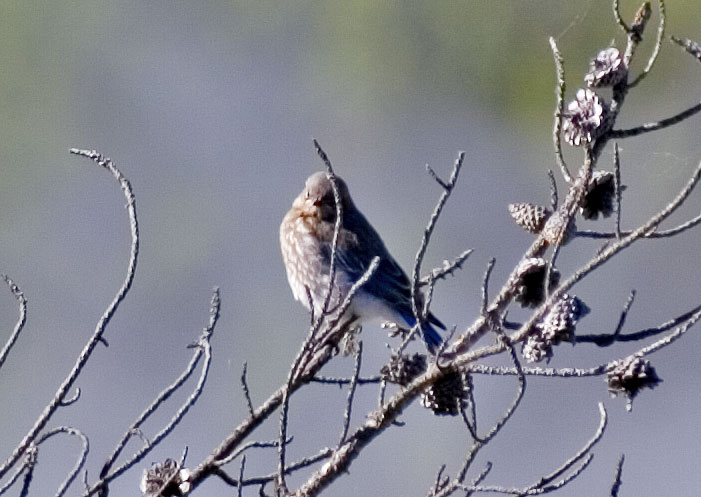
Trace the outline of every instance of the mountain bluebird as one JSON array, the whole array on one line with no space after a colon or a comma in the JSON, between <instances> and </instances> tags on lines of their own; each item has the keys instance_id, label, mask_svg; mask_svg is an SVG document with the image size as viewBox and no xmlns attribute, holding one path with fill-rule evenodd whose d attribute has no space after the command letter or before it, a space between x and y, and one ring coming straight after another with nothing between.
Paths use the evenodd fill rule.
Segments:
<instances>
[{"instance_id":1,"label":"mountain bluebird","mask_svg":"<svg viewBox=\"0 0 701 497\"><path fill-rule=\"evenodd\" d=\"M328 309L333 309L341 303L354 283L365 273L376 255L380 258L378 267L372 276L355 295L345 315L344 322L346 326L377 319L396 323L401 326L413 327L416 323L412 309L410 280L388 251L379 235L354 204L344 181L335 177L340 196L342 209L342 221L336 249L336 274ZM280 239L283 258L288 278L294 297L309 309L308 289L317 317L321 311L328 290L332 244L336 214L336 207L331 180L326 172L317 172L307 179L305 187L283 219L280 229ZM445 330L445 326L432 314L428 315L426 323L422 323L423 337L429 350L433 352L442 340L432 324Z\"/></svg>"}]
</instances>

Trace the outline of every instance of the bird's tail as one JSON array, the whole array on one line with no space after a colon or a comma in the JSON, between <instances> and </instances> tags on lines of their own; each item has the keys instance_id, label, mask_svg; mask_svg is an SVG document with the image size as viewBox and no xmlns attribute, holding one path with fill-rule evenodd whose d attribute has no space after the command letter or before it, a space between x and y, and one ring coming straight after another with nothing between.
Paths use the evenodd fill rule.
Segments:
<instances>
[{"instance_id":1,"label":"bird's tail","mask_svg":"<svg viewBox=\"0 0 701 497\"><path fill-rule=\"evenodd\" d=\"M430 313L425 323L424 321L421 326L423 339L426 345L428 350L431 354L435 354L436 350L443 342L441 335L435 329L434 325L444 330L446 326L431 313ZM404 315L402 316L408 325L412 327L416 324L416 318L412 315Z\"/></svg>"},{"instance_id":2,"label":"bird's tail","mask_svg":"<svg viewBox=\"0 0 701 497\"><path fill-rule=\"evenodd\" d=\"M431 324L426 323L422 326L423 334L423 338L425 342L430 353L435 353L437 348L442 344L443 340L439 334Z\"/></svg>"}]
</instances>

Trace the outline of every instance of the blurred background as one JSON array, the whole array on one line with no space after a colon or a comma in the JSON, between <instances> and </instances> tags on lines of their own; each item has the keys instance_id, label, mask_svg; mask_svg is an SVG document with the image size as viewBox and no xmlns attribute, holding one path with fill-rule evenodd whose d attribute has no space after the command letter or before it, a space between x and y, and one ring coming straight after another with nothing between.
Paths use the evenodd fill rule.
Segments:
<instances>
[{"instance_id":1,"label":"blurred background","mask_svg":"<svg viewBox=\"0 0 701 497\"><path fill-rule=\"evenodd\" d=\"M134 287L107 329L108 348L99 346L79 382L81 401L60 410L49 426L72 425L90 436L88 479L94 482L103 460L138 413L183 370L192 352L186 348L206 326L212 287L221 287L222 315L213 337L214 361L204 395L171 436L140 465L111 486L112 495L137 495L142 468L190 448L186 466L196 466L248 413L238 381L245 361L256 406L281 384L308 327L308 316L289 290L279 252L278 225L309 174L324 168L311 143L316 137L399 263L409 271L440 189L424 170L427 163L446 179L459 150L468 153L458 187L441 218L424 265L427 269L474 247L466 268L436 288L433 310L444 322L464 330L478 315L481 276L490 257L497 257L491 287L495 293L532 239L509 220L508 202L549 202L548 169L555 168L551 139L555 76L548 36L555 36L565 59L569 101L580 86L590 58L612 42L625 47L607 1L433 2L332 1L328 2L122 1L41 2L30 0L0 2L0 272L11 275L29 299L28 324L0 373L0 459L7 457L51 398L124 278L129 251L129 227L122 194L112 177L87 159L68 155L69 147L95 148L113 159L134 186L141 231L141 249ZM621 495L692 495L699 486L699 328L650 359L664 382L655 391L643 391L628 414L623 398L609 399L603 379L529 379L525 399L513 419L474 463L472 477L490 460L495 465L485 483L524 487L559 466L591 437L599 423L597 403L603 401L610 413L608 429L587 472L559 493L564 496L608 495L619 454L626 453ZM578 333L612 332L630 290L639 291L624 331L653 327L699 304L699 229L672 239L639 242L574 289L593 310L578 326ZM330 495L425 495L441 464L454 476L472 441L458 418L437 417L415 402L402 416L405 426L392 428L375 442L326 493ZM624 184L623 226L630 229L663 207L681 188L701 158L698 116L677 127L620 142ZM628 98L617 127L630 127L674 114L700 101L699 64L667 42L653 73ZM288 452L291 461L335 443L340 433L346 390L312 385L292 399L290 429L295 438ZM56 438L41 447L33 495L52 495L78 455L78 440ZM484 434L515 396L514 378L476 378L478 424ZM639 349L640 343L603 348L560 345L550 366L591 367ZM698 1L668 1L668 33L700 40ZM376 374L395 341L374 325L365 327L363 375ZM601 243L579 239L560 253L560 271L567 276L595 253ZM17 319L17 304L8 291L0 289L0 342L6 341ZM276 469L274 451L250 451L245 475L260 476ZM375 387L361 388L352 424L357 425L378 400ZM151 438L190 391L182 391L144 429ZM699 213L701 197L698 192L667 223L668 228ZM632 73L645 64L658 18L656 9ZM227 496L235 492L211 478L196 495ZM353 360L340 357L326 370L329 375L350 375ZM264 441L277 437L277 415L254 435ZM612 230L611 219L579 223L579 228ZM582 160L579 150L565 150L572 169ZM625 0L620 8L630 20L638 4ZM601 158L602 168L611 163L610 146Z\"/></svg>"}]
</instances>

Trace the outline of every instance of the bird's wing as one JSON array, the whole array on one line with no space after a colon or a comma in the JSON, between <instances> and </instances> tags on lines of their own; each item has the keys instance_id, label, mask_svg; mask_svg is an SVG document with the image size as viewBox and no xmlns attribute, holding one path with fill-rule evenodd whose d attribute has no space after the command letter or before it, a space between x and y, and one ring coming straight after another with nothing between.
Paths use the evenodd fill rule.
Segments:
<instances>
[{"instance_id":1,"label":"bird's wing","mask_svg":"<svg viewBox=\"0 0 701 497\"><path fill-rule=\"evenodd\" d=\"M348 277L351 284L360 279L368 269L374 257L379 256L380 260L378 268L370 279L363 287L363 291L385 301L387 305L403 317L408 325L412 326L415 322L411 302L411 283L407 275L387 250L378 233L360 212L356 210L344 215L344 225L340 232L336 253L337 270L343 271ZM326 263L330 265L331 249L331 237L326 237L327 241L323 244L322 251ZM431 313L428 317L429 322L445 329L444 325Z\"/></svg>"}]
</instances>

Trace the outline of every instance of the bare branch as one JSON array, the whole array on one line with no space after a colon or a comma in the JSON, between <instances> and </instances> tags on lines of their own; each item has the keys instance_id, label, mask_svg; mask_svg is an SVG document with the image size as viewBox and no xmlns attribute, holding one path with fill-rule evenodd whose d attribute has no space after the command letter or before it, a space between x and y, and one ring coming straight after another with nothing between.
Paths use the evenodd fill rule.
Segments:
<instances>
[{"instance_id":1,"label":"bare branch","mask_svg":"<svg viewBox=\"0 0 701 497\"><path fill-rule=\"evenodd\" d=\"M701 309L695 313L683 324L677 327L672 333L652 344L639 350L635 355L642 357L643 356L648 355L672 343L678 339L690 329L701 317Z\"/></svg>"},{"instance_id":2,"label":"bare branch","mask_svg":"<svg viewBox=\"0 0 701 497\"><path fill-rule=\"evenodd\" d=\"M241 460L240 464L239 477L239 482L243 482L245 464L246 460L246 456L244 455ZM239 484L241 485L238 485L237 494L238 497L242 497L242 495L243 485Z\"/></svg>"},{"instance_id":3,"label":"bare branch","mask_svg":"<svg viewBox=\"0 0 701 497\"><path fill-rule=\"evenodd\" d=\"M249 414L249 416L253 415L253 406L248 385L247 384L246 376L247 372L247 364L248 363L244 362L242 370L241 380L240 378L242 388L247 405ZM309 307L313 310L313 305Z\"/></svg>"},{"instance_id":4,"label":"bare branch","mask_svg":"<svg viewBox=\"0 0 701 497\"><path fill-rule=\"evenodd\" d=\"M336 216L332 241L332 247L329 268L329 281L327 290L321 310L321 314L318 318L319 322L323 319L325 314L328 312L335 280L336 268L336 248L338 244L338 239L343 219L343 207L334 170L330 161L327 155L316 139L313 139L314 146L319 156L325 164L334 195Z\"/></svg>"},{"instance_id":5,"label":"bare branch","mask_svg":"<svg viewBox=\"0 0 701 497\"><path fill-rule=\"evenodd\" d=\"M611 497L617 497L622 483L622 473L623 465L625 457L622 453L617 464L617 466L614 481L611 487Z\"/></svg>"},{"instance_id":6,"label":"bare branch","mask_svg":"<svg viewBox=\"0 0 701 497\"><path fill-rule=\"evenodd\" d=\"M485 272L482 285L481 300L481 308L480 312L483 316L487 314L488 298L488 285L492 270L493 270L496 260L495 258L491 258L487 264L487 268Z\"/></svg>"},{"instance_id":7,"label":"bare branch","mask_svg":"<svg viewBox=\"0 0 701 497\"><path fill-rule=\"evenodd\" d=\"M64 407L69 406L76 402L80 399L81 393L81 389L77 387L73 396L62 401L61 406Z\"/></svg>"},{"instance_id":8,"label":"bare branch","mask_svg":"<svg viewBox=\"0 0 701 497\"><path fill-rule=\"evenodd\" d=\"M617 141L614 144L614 178L615 200L615 210L616 214L615 221L615 229L616 239L620 241L621 235L620 225L621 219L621 194L622 190L621 185L620 164L619 147Z\"/></svg>"},{"instance_id":9,"label":"bare branch","mask_svg":"<svg viewBox=\"0 0 701 497\"><path fill-rule=\"evenodd\" d=\"M593 343L601 347L608 346L616 342L624 342L639 341L646 338L660 334L691 319L695 314L701 310L701 304L688 311L660 325L631 333L621 334L619 330L625 320L625 315L622 313L619 323L614 332L610 334L584 335L577 335L576 338L577 343ZM625 303L627 307L632 300L632 299ZM625 307L623 312L627 314Z\"/></svg>"},{"instance_id":10,"label":"bare branch","mask_svg":"<svg viewBox=\"0 0 701 497\"><path fill-rule=\"evenodd\" d=\"M675 125L696 114L701 111L701 102L671 117L655 122L650 122L634 128L619 130L611 130L609 134L610 138L626 138L641 135L641 134L666 128Z\"/></svg>"},{"instance_id":11,"label":"bare branch","mask_svg":"<svg viewBox=\"0 0 701 497\"><path fill-rule=\"evenodd\" d=\"M248 442L235 451L227 457L216 462L216 465L221 467L229 463L248 450L252 448L275 448L279 446L279 440L275 440L259 442L261 441L254 441ZM292 439L288 439L285 443L290 443Z\"/></svg>"},{"instance_id":12,"label":"bare branch","mask_svg":"<svg viewBox=\"0 0 701 497\"><path fill-rule=\"evenodd\" d=\"M31 481L32 475L28 473L32 473L33 467L36 463L37 451L37 447L32 443L26 453L23 461L7 481L0 489L0 495L2 495L16 483L21 475L26 472L25 479L25 486L27 476Z\"/></svg>"},{"instance_id":13,"label":"bare branch","mask_svg":"<svg viewBox=\"0 0 701 497\"><path fill-rule=\"evenodd\" d=\"M624 325L629 311L634 301L637 292L633 289L630 293L629 297L625 303L618 322L613 334L615 336L620 334Z\"/></svg>"},{"instance_id":14,"label":"bare branch","mask_svg":"<svg viewBox=\"0 0 701 497\"><path fill-rule=\"evenodd\" d=\"M501 417L489 431L479 441L484 444L488 443L503 427L513 414L522 400L525 393L526 385L526 380L522 370L521 365L516 352L508 336L502 333L500 335L501 341L505 344L509 352L510 356L518 375L518 388L517 393L511 405L506 410Z\"/></svg>"},{"instance_id":15,"label":"bare branch","mask_svg":"<svg viewBox=\"0 0 701 497\"><path fill-rule=\"evenodd\" d=\"M23 293L15 283L15 282L6 275L1 275L2 278L8 286L11 292L19 304L19 317L13 331L8 340L0 352L0 368L2 368L4 362L9 353L10 350L18 338L26 323L27 307L27 301L25 298Z\"/></svg>"},{"instance_id":16,"label":"bare branch","mask_svg":"<svg viewBox=\"0 0 701 497\"><path fill-rule=\"evenodd\" d=\"M556 76L557 80L556 93L556 106L554 114L554 123L552 135L556 161L566 182L571 183L572 179L563 156L561 140L562 124L562 117L564 114L564 97L566 89L565 78L564 61L555 41L554 37L550 37L549 40L556 68Z\"/></svg>"},{"instance_id":17,"label":"bare branch","mask_svg":"<svg viewBox=\"0 0 701 497\"><path fill-rule=\"evenodd\" d=\"M701 48L698 43L688 39L684 39L673 36L670 36L671 41L677 44L689 54L696 58L701 63Z\"/></svg>"},{"instance_id":18,"label":"bare branch","mask_svg":"<svg viewBox=\"0 0 701 497\"><path fill-rule=\"evenodd\" d=\"M558 202L559 204L557 184L554 173L550 170L548 170L548 176L550 184L550 207L553 212L557 211Z\"/></svg>"},{"instance_id":19,"label":"bare branch","mask_svg":"<svg viewBox=\"0 0 701 497\"><path fill-rule=\"evenodd\" d=\"M627 34L630 32L630 29L623 19L620 13L619 4L619 0L613 0L613 9L614 17L617 23L621 28L624 33Z\"/></svg>"},{"instance_id":20,"label":"bare branch","mask_svg":"<svg viewBox=\"0 0 701 497\"><path fill-rule=\"evenodd\" d=\"M449 181L446 183L439 179L435 172L427 165L427 169L434 179L442 186L444 190L438 202L424 231L419 249L415 258L411 279L411 293L412 309L416 322L415 330L412 330L412 335L417 329L423 336L423 322L426 317L419 312L419 297L418 293L419 277L421 267L429 242L437 221L455 185L465 157L465 152L460 152L453 168Z\"/></svg>"},{"instance_id":21,"label":"bare branch","mask_svg":"<svg viewBox=\"0 0 701 497\"><path fill-rule=\"evenodd\" d=\"M485 466L485 468L471 481L471 486L475 487L479 485L486 477L492 469L492 463L488 461ZM471 496L475 492L468 490L465 495L465 497Z\"/></svg>"},{"instance_id":22,"label":"bare branch","mask_svg":"<svg viewBox=\"0 0 701 497\"><path fill-rule=\"evenodd\" d=\"M430 282L438 280L454 274L457 269L462 269L462 265L472 253L474 249L469 249L464 251L454 259L450 261L444 259L442 267L432 269L430 273L419 280L419 286L423 286L429 284Z\"/></svg>"},{"instance_id":23,"label":"bare branch","mask_svg":"<svg viewBox=\"0 0 701 497\"><path fill-rule=\"evenodd\" d=\"M350 384L353 380L352 378L337 378L321 376L316 376L309 381L313 382L325 384L334 384L339 386L339 387L346 384ZM355 380L358 385L369 384L379 384L382 380L381 376L372 376L374 377L362 378L360 377Z\"/></svg>"},{"instance_id":24,"label":"bare branch","mask_svg":"<svg viewBox=\"0 0 701 497\"><path fill-rule=\"evenodd\" d=\"M444 463L439 469L437 473L433 488L429 491L428 496L429 497L435 496L438 491L442 488L445 480L443 480L442 476L446 466Z\"/></svg>"},{"instance_id":25,"label":"bare branch","mask_svg":"<svg viewBox=\"0 0 701 497\"><path fill-rule=\"evenodd\" d=\"M339 447L346 439L350 425L352 408L358 378L362 362L362 357L363 345L361 340L355 353L355 364L353 374L351 378L346 406L343 419L344 419L342 431L338 444Z\"/></svg>"},{"instance_id":26,"label":"bare branch","mask_svg":"<svg viewBox=\"0 0 701 497\"><path fill-rule=\"evenodd\" d=\"M558 468L550 474L543 477L536 483L527 488L529 491L538 488L542 488L570 469L576 462L585 457L594 445L599 442L605 430L607 423L607 414L603 403L599 403L599 409L601 417L599 426L593 437L572 457L566 461Z\"/></svg>"},{"instance_id":27,"label":"bare branch","mask_svg":"<svg viewBox=\"0 0 701 497\"><path fill-rule=\"evenodd\" d=\"M212 474L220 477L227 484L234 487L243 486L241 487L263 485L274 481L279 477L277 472L268 475L257 477L247 478L240 482L227 474L223 469L218 467L212 470ZM332 454L333 449L329 448L324 448L317 454L313 456L305 458L288 465L286 469L286 474L290 474L301 469L303 469L327 458Z\"/></svg>"},{"instance_id":28,"label":"bare branch","mask_svg":"<svg viewBox=\"0 0 701 497\"><path fill-rule=\"evenodd\" d=\"M628 88L633 88L639 84L647 75L651 70L655 63L659 54L664 36L666 20L666 9L664 0L659 0L659 11L660 17L657 32L657 36L653 50L646 66L633 82L628 85ZM642 26L639 31L642 32Z\"/></svg>"},{"instance_id":29,"label":"bare branch","mask_svg":"<svg viewBox=\"0 0 701 497\"><path fill-rule=\"evenodd\" d=\"M81 440L82 446L79 456L73 468L62 483L55 495L59 497L63 496L82 468L86 461L89 450L89 442L87 437L79 430L71 427L61 426L52 429L45 433L37 439L37 446L38 446L50 438L58 434L66 434L77 437Z\"/></svg>"},{"instance_id":30,"label":"bare branch","mask_svg":"<svg viewBox=\"0 0 701 497\"><path fill-rule=\"evenodd\" d=\"M643 238L666 238L675 236L696 226L701 223L701 213L699 215L671 229L659 231L655 231L642 235ZM605 239L616 238L616 232L602 232L585 230L583 231L578 231L574 234L579 237L593 238L596 239ZM623 236L631 235L632 231L628 231L619 233Z\"/></svg>"},{"instance_id":31,"label":"bare branch","mask_svg":"<svg viewBox=\"0 0 701 497\"><path fill-rule=\"evenodd\" d=\"M93 485L82 495L86 497L95 493L139 462L173 430L200 396L203 390L211 364L211 345L209 341L218 320L220 312L220 302L219 289L215 288L211 299L210 318L207 326L203 330L202 334L192 348L196 349L186 369L175 382L162 391L131 425L103 466L100 473L100 480ZM135 453L125 462L114 470L112 467L134 433L138 432L142 424L190 377L202 357L203 363L199 379L192 392L167 424L150 441L146 441L143 447Z\"/></svg>"},{"instance_id":32,"label":"bare branch","mask_svg":"<svg viewBox=\"0 0 701 497\"><path fill-rule=\"evenodd\" d=\"M556 368L524 367L520 370L523 375L565 378L575 377L579 378L593 376L599 376L605 373L607 364L602 364L595 367L589 368ZM490 366L478 364L465 366L465 369L474 374L481 374L501 376L508 375L520 375L519 370L513 367L499 366Z\"/></svg>"},{"instance_id":33,"label":"bare branch","mask_svg":"<svg viewBox=\"0 0 701 497\"><path fill-rule=\"evenodd\" d=\"M137 263L139 244L139 236L135 205L135 199L129 182L109 159L94 151L71 149L71 153L84 156L90 158L103 168L109 171L119 183L127 202L127 210L129 217L131 232L131 245L127 273L123 283L113 300L109 305L98 322L92 335L80 354L73 368L61 384L52 399L35 422L33 426L14 450L10 456L0 467L0 477L1 479L26 451L64 400L67 393L83 369L95 348L101 340L106 327L120 304L126 296L132 284Z\"/></svg>"}]
</instances>

